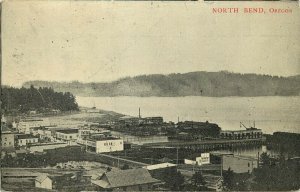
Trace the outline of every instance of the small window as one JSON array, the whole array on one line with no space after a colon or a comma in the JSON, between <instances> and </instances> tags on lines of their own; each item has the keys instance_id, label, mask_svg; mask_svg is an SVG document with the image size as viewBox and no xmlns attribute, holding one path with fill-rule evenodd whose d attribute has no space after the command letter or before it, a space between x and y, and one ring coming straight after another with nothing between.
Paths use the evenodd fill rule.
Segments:
<instances>
[{"instance_id":1,"label":"small window","mask_svg":"<svg viewBox=\"0 0 300 192\"><path fill-rule=\"evenodd\" d=\"M250 163L248 161L248 167L250 167Z\"/></svg>"}]
</instances>

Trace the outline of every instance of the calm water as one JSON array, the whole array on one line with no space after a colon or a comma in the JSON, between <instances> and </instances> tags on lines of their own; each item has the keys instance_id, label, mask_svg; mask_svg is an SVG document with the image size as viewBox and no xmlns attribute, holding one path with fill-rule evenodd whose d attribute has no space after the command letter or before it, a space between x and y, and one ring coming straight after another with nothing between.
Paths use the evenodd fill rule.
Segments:
<instances>
[{"instance_id":1,"label":"calm water","mask_svg":"<svg viewBox=\"0 0 300 192\"><path fill-rule=\"evenodd\" d=\"M192 96L188 97L76 97L77 101L80 106L89 107L95 106L100 109L113 111L134 116L138 116L138 109L140 106L142 117L153 116L162 116L165 121L172 121L177 122L178 116L181 121L189 120L198 121L207 121L216 123L224 130L235 130L240 129L240 122L243 122L247 126L253 126L254 121L257 128L261 128L264 133L272 133L276 131L280 131L300 133L300 97L225 97L221 98L207 97Z\"/></svg>"}]
</instances>

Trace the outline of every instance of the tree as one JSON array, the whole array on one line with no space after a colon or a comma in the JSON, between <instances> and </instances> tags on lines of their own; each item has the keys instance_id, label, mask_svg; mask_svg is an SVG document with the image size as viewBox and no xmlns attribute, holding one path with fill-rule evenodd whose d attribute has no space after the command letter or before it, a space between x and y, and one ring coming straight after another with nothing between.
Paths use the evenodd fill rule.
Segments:
<instances>
[{"instance_id":1,"label":"tree","mask_svg":"<svg viewBox=\"0 0 300 192\"><path fill-rule=\"evenodd\" d=\"M162 173L161 177L162 179L165 183L166 187L173 191L179 191L183 189L184 179L183 175L178 171L175 169L167 169Z\"/></svg>"},{"instance_id":2,"label":"tree","mask_svg":"<svg viewBox=\"0 0 300 192\"><path fill-rule=\"evenodd\" d=\"M128 164L124 164L121 168L123 170L125 170L130 169L130 168Z\"/></svg>"},{"instance_id":3,"label":"tree","mask_svg":"<svg viewBox=\"0 0 300 192\"><path fill-rule=\"evenodd\" d=\"M271 163L270 156L265 152L261 154L260 157L260 162L263 168L265 166L270 166Z\"/></svg>"},{"instance_id":4,"label":"tree","mask_svg":"<svg viewBox=\"0 0 300 192\"><path fill-rule=\"evenodd\" d=\"M192 189L198 191L207 191L207 187L205 186L206 182L201 172L199 171L198 171L192 176L191 181Z\"/></svg>"},{"instance_id":5,"label":"tree","mask_svg":"<svg viewBox=\"0 0 300 192\"><path fill-rule=\"evenodd\" d=\"M223 172L224 187L228 190L232 190L234 187L234 173L229 167L228 170Z\"/></svg>"}]
</instances>

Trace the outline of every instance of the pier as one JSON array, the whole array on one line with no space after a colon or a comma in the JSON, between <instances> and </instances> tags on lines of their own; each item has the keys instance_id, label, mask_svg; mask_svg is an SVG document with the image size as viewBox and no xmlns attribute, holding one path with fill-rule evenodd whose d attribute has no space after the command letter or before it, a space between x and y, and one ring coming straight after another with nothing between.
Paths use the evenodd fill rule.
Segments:
<instances>
[{"instance_id":1,"label":"pier","mask_svg":"<svg viewBox=\"0 0 300 192\"><path fill-rule=\"evenodd\" d=\"M249 146L262 145L265 140L264 138L259 138L255 139L235 140L218 140L198 141L185 142L175 141L156 143L147 143L142 145L142 147L157 148L157 147L161 148L166 147L192 149L205 150L226 149L234 147L245 147Z\"/></svg>"}]
</instances>

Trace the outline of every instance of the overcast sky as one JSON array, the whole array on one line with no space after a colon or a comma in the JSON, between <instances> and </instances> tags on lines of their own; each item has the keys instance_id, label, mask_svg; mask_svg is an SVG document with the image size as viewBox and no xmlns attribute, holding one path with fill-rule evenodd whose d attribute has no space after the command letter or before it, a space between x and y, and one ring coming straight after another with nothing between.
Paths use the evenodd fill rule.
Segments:
<instances>
[{"instance_id":1,"label":"overcast sky","mask_svg":"<svg viewBox=\"0 0 300 192\"><path fill-rule=\"evenodd\" d=\"M2 63L3 83L7 85L20 86L24 81L32 80L69 81L76 80L84 82L94 82L115 80L121 77L144 74L171 73L181 73L193 71L215 71L226 70L234 72L267 74L285 76L300 74L300 10L296 2L233 2L236 4L222 2L211 4L200 2L132 2L85 1L81 2L57 1L40 1L10 2L6 1L3 6L2 41L3 52ZM293 14L286 14L212 14L212 7L229 7L233 5L240 7L256 6L292 8Z\"/></svg>"}]
</instances>

